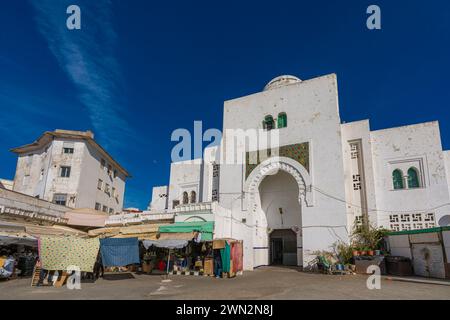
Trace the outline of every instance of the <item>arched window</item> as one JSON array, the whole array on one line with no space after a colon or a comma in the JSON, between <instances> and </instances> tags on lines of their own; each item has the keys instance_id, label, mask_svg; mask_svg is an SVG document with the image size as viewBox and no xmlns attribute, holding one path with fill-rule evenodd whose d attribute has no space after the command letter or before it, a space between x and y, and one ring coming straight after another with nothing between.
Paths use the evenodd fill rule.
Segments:
<instances>
[{"instance_id":1,"label":"arched window","mask_svg":"<svg viewBox=\"0 0 450 320\"><path fill-rule=\"evenodd\" d=\"M277 123L278 121L277 126L279 128L283 128L287 127L287 117L286 113L283 112L278 114Z\"/></svg>"},{"instance_id":2,"label":"arched window","mask_svg":"<svg viewBox=\"0 0 450 320\"><path fill-rule=\"evenodd\" d=\"M189 203L188 194L187 192L183 192L183 204L187 204Z\"/></svg>"},{"instance_id":3,"label":"arched window","mask_svg":"<svg viewBox=\"0 0 450 320\"><path fill-rule=\"evenodd\" d=\"M270 130L274 129L274 121L272 116L270 115L269 115L265 117L263 123L263 128L266 130Z\"/></svg>"},{"instance_id":4,"label":"arched window","mask_svg":"<svg viewBox=\"0 0 450 320\"><path fill-rule=\"evenodd\" d=\"M195 191L191 191L190 198L190 203L196 203L196 193Z\"/></svg>"},{"instance_id":5,"label":"arched window","mask_svg":"<svg viewBox=\"0 0 450 320\"><path fill-rule=\"evenodd\" d=\"M398 169L395 169L392 174L393 183L394 189L402 189L404 188L403 177L402 171Z\"/></svg>"},{"instance_id":6,"label":"arched window","mask_svg":"<svg viewBox=\"0 0 450 320\"><path fill-rule=\"evenodd\" d=\"M408 188L416 188L420 187L418 173L417 169L416 169L412 167L408 169Z\"/></svg>"}]
</instances>

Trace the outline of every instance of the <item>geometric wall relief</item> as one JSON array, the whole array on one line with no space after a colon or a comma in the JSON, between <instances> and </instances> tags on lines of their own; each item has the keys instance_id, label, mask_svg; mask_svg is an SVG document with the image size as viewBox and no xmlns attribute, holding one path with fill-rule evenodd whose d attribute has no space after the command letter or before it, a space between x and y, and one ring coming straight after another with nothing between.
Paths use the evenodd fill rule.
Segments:
<instances>
[{"instance_id":1,"label":"geometric wall relief","mask_svg":"<svg viewBox=\"0 0 450 320\"><path fill-rule=\"evenodd\" d=\"M407 213L403 214L393 214L389 215L390 229L393 231L398 231L417 230L421 229L432 228L436 226L435 217L434 213Z\"/></svg>"}]
</instances>

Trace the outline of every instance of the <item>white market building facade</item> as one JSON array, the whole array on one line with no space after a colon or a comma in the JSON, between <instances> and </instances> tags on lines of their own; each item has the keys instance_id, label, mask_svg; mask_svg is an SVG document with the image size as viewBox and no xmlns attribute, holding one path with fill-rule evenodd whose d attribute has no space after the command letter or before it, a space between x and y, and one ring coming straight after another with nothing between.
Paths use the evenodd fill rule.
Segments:
<instances>
[{"instance_id":1,"label":"white market building facade","mask_svg":"<svg viewBox=\"0 0 450 320\"><path fill-rule=\"evenodd\" d=\"M292 76L283 76L273 79L261 92L228 101L224 103L223 135L221 145L205 149L203 159L172 163L169 186L154 187L149 212L155 214L174 214L175 222L214 221L214 238L230 238L244 241L244 269L250 270L256 267L276 263L306 267L315 256L314 251L329 250L336 241L348 242L353 225L367 219L372 225L398 231L450 225L450 152L442 150L438 121L373 131L370 130L369 120L342 123L339 113L338 90L336 74L332 74L304 81ZM257 129L277 132L279 143L278 152L261 159L257 155L261 148L249 145L241 156L245 159L244 163L228 164L224 160L230 152L227 133L229 129L242 130ZM249 163L249 159L256 159L255 163Z\"/></svg>"}]
</instances>

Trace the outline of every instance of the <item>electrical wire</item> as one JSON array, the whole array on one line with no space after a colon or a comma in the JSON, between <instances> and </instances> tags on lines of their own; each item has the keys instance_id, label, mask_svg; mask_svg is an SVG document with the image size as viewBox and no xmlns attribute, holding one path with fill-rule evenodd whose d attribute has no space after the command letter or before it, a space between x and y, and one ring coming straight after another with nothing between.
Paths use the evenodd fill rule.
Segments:
<instances>
[{"instance_id":1,"label":"electrical wire","mask_svg":"<svg viewBox=\"0 0 450 320\"><path fill-rule=\"evenodd\" d=\"M368 208L349 202L346 200L333 195L316 187L311 185L311 188L323 195L340 202L345 204L348 206L361 209L367 209L368 212L375 212L394 213L398 214L407 213L429 213L430 211L434 211L443 207L450 206L450 202L444 203L440 205L430 208L426 209L410 210L393 210L372 208ZM219 192L219 194L225 195L248 194L264 194L285 193L288 191L296 191L293 189L283 189L285 190L274 191L252 192L245 191L239 192Z\"/></svg>"}]
</instances>

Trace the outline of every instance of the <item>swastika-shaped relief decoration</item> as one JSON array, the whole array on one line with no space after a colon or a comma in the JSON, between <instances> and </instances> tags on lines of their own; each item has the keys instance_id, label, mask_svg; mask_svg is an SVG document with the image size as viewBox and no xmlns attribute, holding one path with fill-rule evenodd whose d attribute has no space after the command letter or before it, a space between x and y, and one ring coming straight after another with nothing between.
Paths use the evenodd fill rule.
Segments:
<instances>
[{"instance_id":1,"label":"swastika-shaped relief decoration","mask_svg":"<svg viewBox=\"0 0 450 320\"><path fill-rule=\"evenodd\" d=\"M286 157L294 160L303 165L305 169L309 172L309 142L304 143L282 146L277 149L272 150L268 149L256 151L246 152L246 180L251 173L260 163L269 158L274 157Z\"/></svg>"}]
</instances>

